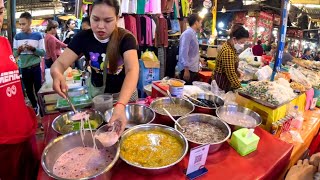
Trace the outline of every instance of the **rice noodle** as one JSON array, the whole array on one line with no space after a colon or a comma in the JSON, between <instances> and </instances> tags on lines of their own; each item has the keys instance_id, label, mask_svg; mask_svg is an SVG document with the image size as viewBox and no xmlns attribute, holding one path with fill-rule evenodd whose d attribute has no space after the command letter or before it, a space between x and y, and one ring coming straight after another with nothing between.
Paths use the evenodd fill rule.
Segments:
<instances>
[{"instance_id":1,"label":"rice noodle","mask_svg":"<svg viewBox=\"0 0 320 180\"><path fill-rule=\"evenodd\" d=\"M85 112L77 112L72 118L72 120L79 120L80 118L80 135L82 142L82 143L85 148L84 138L86 131L84 127L84 125L86 122L89 126L89 131L90 131L93 143L93 148L96 149L97 149L96 142L93 134L91 125L89 119L90 115Z\"/></svg>"}]
</instances>

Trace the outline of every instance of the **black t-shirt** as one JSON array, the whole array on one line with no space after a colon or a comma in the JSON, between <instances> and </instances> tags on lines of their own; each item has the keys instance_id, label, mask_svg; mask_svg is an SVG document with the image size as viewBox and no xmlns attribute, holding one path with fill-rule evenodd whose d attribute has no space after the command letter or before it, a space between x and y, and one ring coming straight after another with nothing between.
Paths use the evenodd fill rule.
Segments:
<instances>
[{"instance_id":1,"label":"black t-shirt","mask_svg":"<svg viewBox=\"0 0 320 180\"><path fill-rule=\"evenodd\" d=\"M99 87L103 86L103 69L106 56L106 50L109 42L105 43L99 42L94 36L92 30L87 30L81 32L74 36L68 47L78 55L85 54L86 59L90 60L91 71L92 73L91 78L91 82L95 87ZM116 93L120 92L125 76L124 63L123 56L124 52L129 51L127 50L137 49L136 39L132 34L128 33L121 40L119 49L120 51L121 57L118 61L118 69L116 73L112 74L108 73L107 76L105 93ZM125 30L121 28L117 29Z\"/></svg>"}]
</instances>

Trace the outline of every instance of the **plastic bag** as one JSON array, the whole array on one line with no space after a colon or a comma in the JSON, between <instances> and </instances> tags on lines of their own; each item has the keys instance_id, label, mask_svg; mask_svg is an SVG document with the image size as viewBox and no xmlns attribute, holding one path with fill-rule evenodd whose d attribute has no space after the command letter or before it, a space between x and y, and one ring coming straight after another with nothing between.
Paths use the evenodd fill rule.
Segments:
<instances>
[{"instance_id":1,"label":"plastic bag","mask_svg":"<svg viewBox=\"0 0 320 180\"><path fill-rule=\"evenodd\" d=\"M248 48L245 50L241 53L240 53L238 57L241 59L254 58L253 51L252 53L252 48Z\"/></svg>"},{"instance_id":2,"label":"plastic bag","mask_svg":"<svg viewBox=\"0 0 320 180\"><path fill-rule=\"evenodd\" d=\"M255 75L257 76L259 81L267 80L270 79L270 78L272 74L272 70L269 66L265 66L263 67L256 72Z\"/></svg>"},{"instance_id":3,"label":"plastic bag","mask_svg":"<svg viewBox=\"0 0 320 180\"><path fill-rule=\"evenodd\" d=\"M193 84L193 85L198 87L204 91L206 92L211 91L211 87L210 84L209 84L205 82L195 81L191 83Z\"/></svg>"},{"instance_id":4,"label":"plastic bag","mask_svg":"<svg viewBox=\"0 0 320 180\"><path fill-rule=\"evenodd\" d=\"M224 97L224 104L227 105L237 105L236 101L235 103L236 97L236 93L235 93L231 91L230 91L226 93Z\"/></svg>"},{"instance_id":5,"label":"plastic bag","mask_svg":"<svg viewBox=\"0 0 320 180\"><path fill-rule=\"evenodd\" d=\"M308 80L306 76L302 74L299 70L292 67L289 70L290 75L292 80L301 84L304 85L306 89L310 89L312 86L312 85Z\"/></svg>"},{"instance_id":6,"label":"plastic bag","mask_svg":"<svg viewBox=\"0 0 320 180\"><path fill-rule=\"evenodd\" d=\"M148 51L148 50L141 55L141 59L144 61L159 61L157 57L153 51Z\"/></svg>"}]
</instances>

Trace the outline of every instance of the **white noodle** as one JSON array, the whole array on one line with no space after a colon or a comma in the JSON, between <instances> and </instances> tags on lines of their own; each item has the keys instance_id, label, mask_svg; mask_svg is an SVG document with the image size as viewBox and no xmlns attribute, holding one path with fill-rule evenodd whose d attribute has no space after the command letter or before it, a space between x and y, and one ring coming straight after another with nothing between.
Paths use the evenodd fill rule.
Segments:
<instances>
[{"instance_id":1,"label":"white noodle","mask_svg":"<svg viewBox=\"0 0 320 180\"><path fill-rule=\"evenodd\" d=\"M90 123L89 114L87 114L84 112L80 113L82 114L82 117L80 119L80 135L84 148L85 146L84 139L86 131L84 126L86 122L87 124L88 122L89 129L91 133L91 135L93 142L93 148L96 149L97 149L96 142L93 134L91 125Z\"/></svg>"}]
</instances>

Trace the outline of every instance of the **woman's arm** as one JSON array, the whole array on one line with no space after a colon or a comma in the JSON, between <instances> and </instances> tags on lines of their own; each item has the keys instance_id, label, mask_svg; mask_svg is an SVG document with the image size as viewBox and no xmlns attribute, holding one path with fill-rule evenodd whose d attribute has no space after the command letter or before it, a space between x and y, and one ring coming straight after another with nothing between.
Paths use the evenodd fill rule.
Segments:
<instances>
[{"instance_id":1,"label":"woman's arm","mask_svg":"<svg viewBox=\"0 0 320 180\"><path fill-rule=\"evenodd\" d=\"M139 67L137 51L135 50L129 50L123 53L124 60L124 64L126 72L126 76L123 83L120 93L119 99L118 101L122 103L127 104L131 97L131 96L136 89L138 81L139 75Z\"/></svg>"},{"instance_id":2,"label":"woman's arm","mask_svg":"<svg viewBox=\"0 0 320 180\"><path fill-rule=\"evenodd\" d=\"M111 119L110 120L110 125L114 122L121 122L121 129L122 130L118 131L118 135L122 135L121 134L124 130L127 122L125 114L125 106L123 105L127 104L131 97L137 86L139 75L139 67L137 51L132 49L132 50L125 51L123 54L126 73L126 75L121 89L120 94L118 101L120 104L116 105L114 108L113 114ZM118 124L120 123L115 123Z\"/></svg>"},{"instance_id":3,"label":"woman's arm","mask_svg":"<svg viewBox=\"0 0 320 180\"><path fill-rule=\"evenodd\" d=\"M65 96L64 92L68 91L67 90L67 87L65 78L63 75L64 71L69 67L73 64L72 63L78 59L78 55L70 49L68 47L59 57L53 64L51 68L51 75L53 79L53 89L61 96L65 98Z\"/></svg>"},{"instance_id":4,"label":"woman's arm","mask_svg":"<svg viewBox=\"0 0 320 180\"><path fill-rule=\"evenodd\" d=\"M62 49L63 48L66 48L67 46L68 45L62 42L58 39L55 38L56 43L60 45Z\"/></svg>"},{"instance_id":5,"label":"woman's arm","mask_svg":"<svg viewBox=\"0 0 320 180\"><path fill-rule=\"evenodd\" d=\"M230 51L232 50L226 50L222 56L222 60L223 66L225 70L225 74L226 74L228 79L231 84L231 87L235 89L237 89L241 87L240 81L239 81L237 73L237 69L235 67L235 63L234 58L236 58L232 52Z\"/></svg>"}]
</instances>

